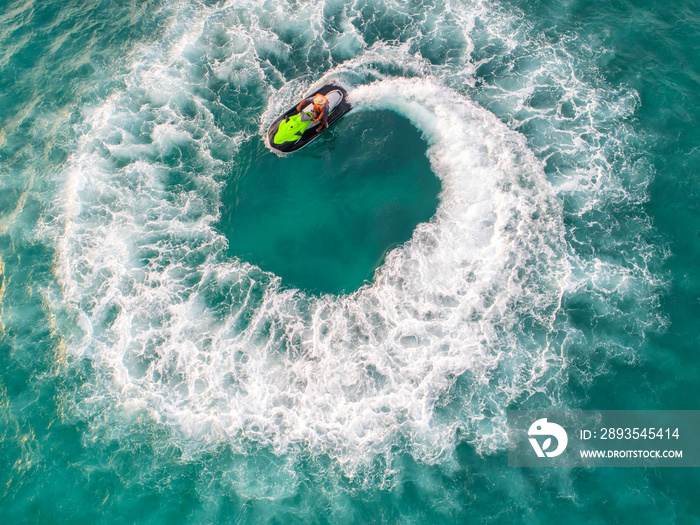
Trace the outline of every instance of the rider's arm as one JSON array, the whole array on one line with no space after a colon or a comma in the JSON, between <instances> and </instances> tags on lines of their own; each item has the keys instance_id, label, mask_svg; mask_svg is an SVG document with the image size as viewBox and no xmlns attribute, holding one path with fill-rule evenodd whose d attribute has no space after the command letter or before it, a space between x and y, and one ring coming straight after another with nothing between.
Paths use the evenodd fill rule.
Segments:
<instances>
[{"instance_id":1,"label":"rider's arm","mask_svg":"<svg viewBox=\"0 0 700 525\"><path fill-rule=\"evenodd\" d=\"M317 117L313 119L313 122L316 123L322 121L327 125L328 114L327 112L328 108L327 105L323 107L323 109Z\"/></svg>"},{"instance_id":2,"label":"rider's arm","mask_svg":"<svg viewBox=\"0 0 700 525\"><path fill-rule=\"evenodd\" d=\"M298 110L296 111L301 111L302 107L311 103L313 103L313 97L308 97L300 102L296 109Z\"/></svg>"}]
</instances>

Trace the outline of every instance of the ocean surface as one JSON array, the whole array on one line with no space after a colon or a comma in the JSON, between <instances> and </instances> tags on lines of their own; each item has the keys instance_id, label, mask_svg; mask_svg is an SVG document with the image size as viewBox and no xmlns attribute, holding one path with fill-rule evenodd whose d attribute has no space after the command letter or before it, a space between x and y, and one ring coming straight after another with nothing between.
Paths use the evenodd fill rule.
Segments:
<instances>
[{"instance_id":1,"label":"ocean surface","mask_svg":"<svg viewBox=\"0 0 700 525\"><path fill-rule=\"evenodd\" d=\"M348 523L700 523L700 474L693 468L509 468L507 460L507 409L698 409L700 396L700 1L598 0L383 0L124 0L1 0L0 9L0 507L3 523L267 523L271 524ZM306 148L284 158L269 152L263 140L268 125L301 97L330 82L346 87L354 110Z\"/></svg>"}]
</instances>

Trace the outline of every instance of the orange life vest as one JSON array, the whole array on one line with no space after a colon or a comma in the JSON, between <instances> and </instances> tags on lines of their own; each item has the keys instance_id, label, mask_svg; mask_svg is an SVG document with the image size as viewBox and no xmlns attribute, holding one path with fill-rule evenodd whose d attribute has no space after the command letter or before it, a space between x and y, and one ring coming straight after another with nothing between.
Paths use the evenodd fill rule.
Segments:
<instances>
[{"instance_id":1,"label":"orange life vest","mask_svg":"<svg viewBox=\"0 0 700 525\"><path fill-rule=\"evenodd\" d=\"M315 99L314 100L313 104L314 108L319 114L322 113L323 109L328 106L329 102L327 98L320 94L315 95L315 97L320 96L322 97L324 101L324 105L320 106L316 104Z\"/></svg>"}]
</instances>

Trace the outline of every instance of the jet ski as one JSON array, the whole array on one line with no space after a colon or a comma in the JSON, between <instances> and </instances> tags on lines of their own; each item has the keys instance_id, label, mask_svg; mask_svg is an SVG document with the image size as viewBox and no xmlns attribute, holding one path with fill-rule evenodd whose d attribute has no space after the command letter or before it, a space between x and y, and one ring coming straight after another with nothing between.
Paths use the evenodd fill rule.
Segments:
<instances>
[{"instance_id":1,"label":"jet ski","mask_svg":"<svg viewBox=\"0 0 700 525\"><path fill-rule=\"evenodd\" d=\"M267 144L275 153L289 153L301 149L322 133L318 124L313 122L313 104L310 103L300 111L296 110L298 103L272 123L267 133ZM327 98L330 108L328 119L328 129L341 117L353 108L347 100L347 90L333 84L328 84L315 91L310 95L321 94Z\"/></svg>"}]
</instances>

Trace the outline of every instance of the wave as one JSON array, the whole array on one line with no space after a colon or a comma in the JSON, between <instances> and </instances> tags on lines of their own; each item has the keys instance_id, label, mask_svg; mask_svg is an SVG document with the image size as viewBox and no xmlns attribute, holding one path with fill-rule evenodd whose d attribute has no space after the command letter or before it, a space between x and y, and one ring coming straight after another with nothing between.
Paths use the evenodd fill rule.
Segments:
<instances>
[{"instance_id":1,"label":"wave","mask_svg":"<svg viewBox=\"0 0 700 525\"><path fill-rule=\"evenodd\" d=\"M635 97L606 91L559 72L577 61L549 47L535 56L539 68L563 86L563 93L543 102L538 76L526 67L517 75L478 72L501 58L489 57L482 41L522 39L508 49L532 44L526 30L508 38L504 12L486 3L448 3L423 13L393 3L306 3L286 7L183 4L161 44L141 50L119 89L103 101L82 108L78 143L60 175L64 185L53 230L59 288L51 296L71 367L89 358L93 373L71 400L74 414L91 422L94 434L117 434L139 414L174 431L169 438L193 453L223 441L243 454L253 442L280 455L300 452L333 457L346 474L403 450L428 463L446 462L459 442L469 442L480 454L503 450L506 444L505 411L511 405L562 406L568 369L600 336L567 311L577 305L612 323L638 319L640 334L653 322L655 278L644 263L649 247L635 242L648 221L639 214L638 230L621 235L630 255L617 260L593 249L598 224L612 251L621 244L603 231L613 213L609 203L637 206L645 187L633 165L625 172L641 194L619 179L610 152L624 153L631 131L625 128L603 141L606 130L623 122ZM443 188L435 217L417 227L409 241L388 254L371 283L349 295L316 297L285 286L278 277L226 254L226 239L216 230L221 186L239 145L264 130L274 116L302 92L331 78L346 85L357 112L388 108L408 118L425 137L431 165ZM615 340L606 341L620 353L630 352ZM493 74L492 86L478 85ZM641 297L636 309L625 306Z\"/></svg>"}]
</instances>

